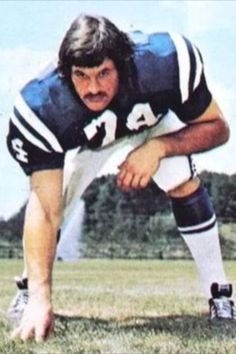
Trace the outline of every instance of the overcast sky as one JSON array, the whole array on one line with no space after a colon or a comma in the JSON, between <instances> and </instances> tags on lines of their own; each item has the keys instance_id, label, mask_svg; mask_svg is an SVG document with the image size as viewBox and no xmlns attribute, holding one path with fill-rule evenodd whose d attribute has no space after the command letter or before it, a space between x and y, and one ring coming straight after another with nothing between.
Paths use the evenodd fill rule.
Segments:
<instances>
[{"instance_id":1,"label":"overcast sky","mask_svg":"<svg viewBox=\"0 0 236 354\"><path fill-rule=\"evenodd\" d=\"M0 164L0 215L6 218L18 210L28 195L28 180L15 162L10 157L5 146L5 139L8 123L8 118L17 90L57 55L57 51L65 32L74 18L81 12L97 13L108 17L122 29L128 31L139 29L147 32L158 31L175 31L183 33L197 44L203 53L210 85L213 92L218 99L229 121L232 130L230 143L224 147L203 155L199 160L200 170L205 169L221 172L236 173L236 165L234 165L236 150L236 143L232 137L236 137L235 108L236 89L235 76L235 52L236 28L235 24L236 12L236 1L106 1L18 1L0 1L0 149L1 153Z\"/></svg>"}]
</instances>

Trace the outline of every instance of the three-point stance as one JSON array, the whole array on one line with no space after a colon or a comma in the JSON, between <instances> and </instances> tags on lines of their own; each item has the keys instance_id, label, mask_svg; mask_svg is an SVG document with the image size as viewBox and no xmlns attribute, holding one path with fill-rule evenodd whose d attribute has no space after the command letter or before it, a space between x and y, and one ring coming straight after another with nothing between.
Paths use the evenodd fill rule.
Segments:
<instances>
[{"instance_id":1,"label":"three-point stance","mask_svg":"<svg viewBox=\"0 0 236 354\"><path fill-rule=\"evenodd\" d=\"M30 296L25 303L22 319L12 336L26 340L34 335L37 341L45 339L53 329L53 310L51 298L52 271L58 232L61 222L63 191L63 173L65 153L69 150L78 147L78 153L74 161L74 169L66 189L65 197L67 208L63 212L64 219L70 219L76 202L110 156L119 149L126 152L119 163L116 184L123 189L145 188L152 178L171 198L178 229L189 247L198 268L207 299L210 299L210 314L212 318L234 318L233 302L230 298L232 290L226 279L223 267L215 214L207 192L197 176L191 154L206 151L227 142L229 134L228 126L206 83L201 52L187 39L175 33L157 33L146 35L140 32L135 32L129 35L121 31L106 18L84 15L78 17L71 26L61 44L58 65L30 82L23 88L17 98L11 118L8 139L9 150L30 178L31 190L25 217L24 230L24 246L26 265L25 275L28 279L28 291L26 282L18 281L18 285Z\"/></svg>"}]
</instances>

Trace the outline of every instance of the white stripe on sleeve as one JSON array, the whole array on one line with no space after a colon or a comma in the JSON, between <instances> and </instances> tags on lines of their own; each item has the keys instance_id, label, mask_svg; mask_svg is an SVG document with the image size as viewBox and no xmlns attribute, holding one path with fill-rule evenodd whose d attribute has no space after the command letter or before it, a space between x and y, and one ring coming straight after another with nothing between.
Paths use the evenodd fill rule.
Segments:
<instances>
[{"instance_id":1,"label":"white stripe on sleeve","mask_svg":"<svg viewBox=\"0 0 236 354\"><path fill-rule=\"evenodd\" d=\"M13 123L25 137L25 138L29 141L34 145L47 152L51 152L44 144L28 131L21 123L15 115L14 112L11 117L11 120Z\"/></svg>"},{"instance_id":2,"label":"white stripe on sleeve","mask_svg":"<svg viewBox=\"0 0 236 354\"><path fill-rule=\"evenodd\" d=\"M170 36L173 41L176 48L178 61L179 74L179 78L181 97L181 102L183 103L188 99L189 95L189 91L190 69L190 59L188 50L187 45L184 39L180 34L174 33L170 33Z\"/></svg>"},{"instance_id":3,"label":"white stripe on sleeve","mask_svg":"<svg viewBox=\"0 0 236 354\"><path fill-rule=\"evenodd\" d=\"M55 151L60 153L64 152L60 144L55 136L42 122L26 103L20 94L19 93L16 99L15 106L20 113L24 120L39 134L45 139L47 140L47 141L54 150Z\"/></svg>"},{"instance_id":4,"label":"white stripe on sleeve","mask_svg":"<svg viewBox=\"0 0 236 354\"><path fill-rule=\"evenodd\" d=\"M200 58L200 55L198 51L194 45L193 44L193 49L196 61L196 70L194 82L193 89L194 91L197 88L200 82L202 72L203 68L203 66L202 62Z\"/></svg>"}]
</instances>

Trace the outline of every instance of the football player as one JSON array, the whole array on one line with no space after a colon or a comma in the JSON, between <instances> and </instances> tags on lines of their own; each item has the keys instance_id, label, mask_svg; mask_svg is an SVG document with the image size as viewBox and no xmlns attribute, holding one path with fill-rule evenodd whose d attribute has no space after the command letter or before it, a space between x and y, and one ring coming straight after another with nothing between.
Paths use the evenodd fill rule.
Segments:
<instances>
[{"instance_id":1,"label":"football player","mask_svg":"<svg viewBox=\"0 0 236 354\"><path fill-rule=\"evenodd\" d=\"M19 292L16 297L23 298L22 318L12 335L25 341L34 335L36 341L45 340L53 330L54 323L53 308L51 299L52 271L55 253L57 234L63 219L70 220L77 201L113 153L121 151L118 164L117 185L125 190L146 188L151 179L170 197L178 229L190 250L198 268L206 297L209 301L211 318L234 318L234 305L231 299L232 289L226 278L222 261L215 213L207 192L197 175L191 154L206 151L225 143L229 136L229 128L218 105L207 86L202 57L197 47L181 35L173 33L155 33L148 35L138 32L129 35L121 31L105 17L81 15L72 23L61 44L58 63L55 67L28 83L17 97L11 118L7 143L10 152L30 178L31 190L25 216L23 236L26 267L23 280L18 280ZM64 196L65 207L63 211L63 171L66 152L75 148L79 148L73 163L73 169Z\"/></svg>"}]
</instances>

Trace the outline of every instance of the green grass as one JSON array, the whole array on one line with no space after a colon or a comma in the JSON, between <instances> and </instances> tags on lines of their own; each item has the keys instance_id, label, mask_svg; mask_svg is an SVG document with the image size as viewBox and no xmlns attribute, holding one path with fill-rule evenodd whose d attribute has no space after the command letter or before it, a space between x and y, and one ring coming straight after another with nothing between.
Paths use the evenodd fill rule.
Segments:
<instances>
[{"instance_id":1,"label":"green grass","mask_svg":"<svg viewBox=\"0 0 236 354\"><path fill-rule=\"evenodd\" d=\"M236 343L235 336L236 324L228 323L211 324L208 320L208 304L200 292L198 279L193 262L189 261L176 261L82 260L77 263L56 263L54 271L54 301L56 316L55 336L43 344L12 342L8 339L9 325L4 314L15 291L12 280L13 276L19 273L21 266L21 261L0 260L1 293L0 300L0 307L2 314L0 321L0 353L13 354L29 353L52 354L86 353L123 354L157 353L166 354L223 354L236 354ZM234 279L236 268L236 262L226 262L226 269L230 280Z\"/></svg>"}]
</instances>

